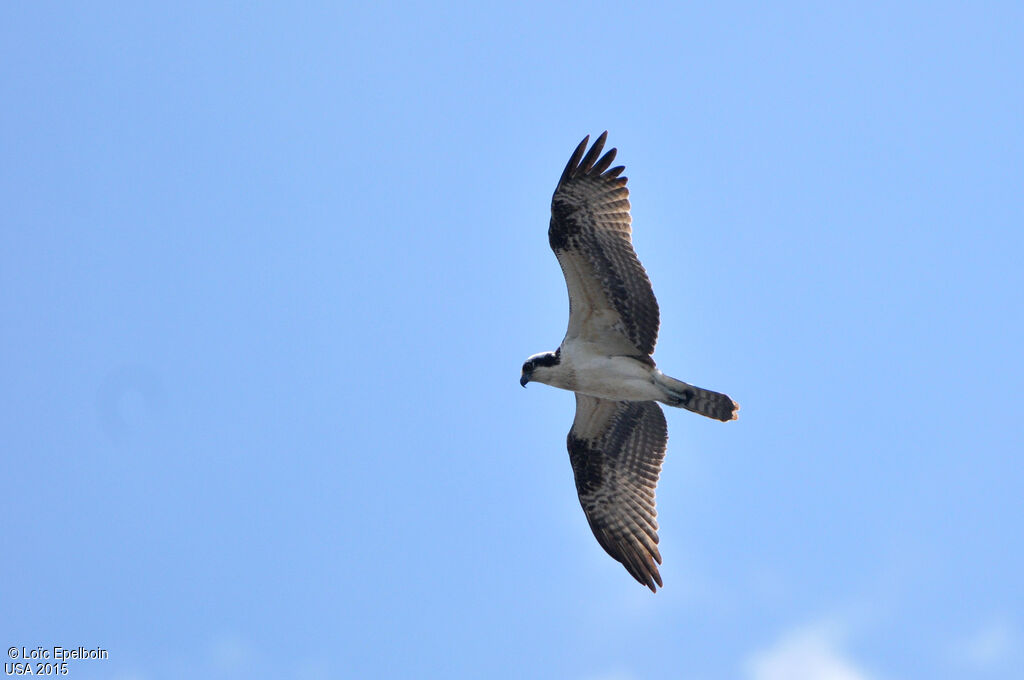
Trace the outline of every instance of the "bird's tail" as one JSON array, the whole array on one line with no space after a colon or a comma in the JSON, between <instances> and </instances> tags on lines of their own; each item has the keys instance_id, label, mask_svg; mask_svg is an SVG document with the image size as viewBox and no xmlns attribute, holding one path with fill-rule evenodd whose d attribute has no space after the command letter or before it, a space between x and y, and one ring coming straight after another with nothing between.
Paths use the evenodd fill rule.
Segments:
<instances>
[{"instance_id":1,"label":"bird's tail","mask_svg":"<svg viewBox=\"0 0 1024 680\"><path fill-rule=\"evenodd\" d=\"M655 383L664 390L665 398L659 401L671 406L684 408L695 413L722 421L734 420L738 418L739 405L726 395L694 386L659 373Z\"/></svg>"}]
</instances>

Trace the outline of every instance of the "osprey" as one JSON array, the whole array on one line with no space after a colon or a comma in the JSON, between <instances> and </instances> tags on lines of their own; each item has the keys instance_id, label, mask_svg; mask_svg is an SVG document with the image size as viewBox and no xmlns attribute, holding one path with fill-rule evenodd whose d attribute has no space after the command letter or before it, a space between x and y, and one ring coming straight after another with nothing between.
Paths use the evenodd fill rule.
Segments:
<instances>
[{"instance_id":1,"label":"osprey","mask_svg":"<svg viewBox=\"0 0 1024 680\"><path fill-rule=\"evenodd\" d=\"M659 308L647 275L632 246L630 206L623 165L610 168L617 152L614 148L601 156L608 132L603 133L587 152L588 136L576 147L562 174L553 195L548 238L566 279L569 297L569 320L566 334L557 351L534 354L522 365L521 386L533 381L576 392L576 415L566 441L581 506L600 545L642 584L655 591L662 585L655 505L655 490L667 444L667 426L659 402L723 421L736 420L739 407L729 396L694 386L661 373L652 358L659 327Z\"/></svg>"}]
</instances>

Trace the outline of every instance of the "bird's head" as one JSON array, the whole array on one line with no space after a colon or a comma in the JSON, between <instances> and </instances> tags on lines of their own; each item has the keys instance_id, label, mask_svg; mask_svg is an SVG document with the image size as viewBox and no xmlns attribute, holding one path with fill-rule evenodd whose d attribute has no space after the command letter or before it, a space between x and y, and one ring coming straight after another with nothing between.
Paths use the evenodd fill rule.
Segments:
<instances>
[{"instance_id":1,"label":"bird's head","mask_svg":"<svg viewBox=\"0 0 1024 680\"><path fill-rule=\"evenodd\" d=\"M546 375L552 367L557 366L560 362L560 349L553 352L545 352L533 355L524 362L522 369L520 383L524 388L528 382L535 381L547 384Z\"/></svg>"}]
</instances>

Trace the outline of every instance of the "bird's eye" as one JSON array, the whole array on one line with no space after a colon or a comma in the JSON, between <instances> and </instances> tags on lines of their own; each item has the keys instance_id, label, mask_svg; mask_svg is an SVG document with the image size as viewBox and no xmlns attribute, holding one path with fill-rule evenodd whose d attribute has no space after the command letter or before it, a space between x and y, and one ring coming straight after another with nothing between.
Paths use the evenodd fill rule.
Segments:
<instances>
[{"instance_id":1,"label":"bird's eye","mask_svg":"<svg viewBox=\"0 0 1024 680\"><path fill-rule=\"evenodd\" d=\"M533 369L533 365L529 362L528 362L523 365L522 371L525 373L531 372Z\"/></svg>"}]
</instances>

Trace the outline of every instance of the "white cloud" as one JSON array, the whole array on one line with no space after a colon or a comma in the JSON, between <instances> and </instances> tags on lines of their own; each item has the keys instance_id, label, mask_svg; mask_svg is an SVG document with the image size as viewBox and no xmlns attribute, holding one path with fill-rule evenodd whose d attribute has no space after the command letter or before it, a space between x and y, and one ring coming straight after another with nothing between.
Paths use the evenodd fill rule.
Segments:
<instances>
[{"instance_id":1,"label":"white cloud","mask_svg":"<svg viewBox=\"0 0 1024 680\"><path fill-rule=\"evenodd\" d=\"M828 624L816 624L787 632L771 646L752 655L745 664L745 671L749 680L871 680L872 676L854 664L840 648L840 635L835 626Z\"/></svg>"},{"instance_id":2,"label":"white cloud","mask_svg":"<svg viewBox=\"0 0 1024 680\"><path fill-rule=\"evenodd\" d=\"M1011 625L1004 621L992 621L961 641L956 647L956 656L964 663L978 669L989 669L1000 666L1009 660L1016 652L1018 641L1017 633Z\"/></svg>"}]
</instances>

